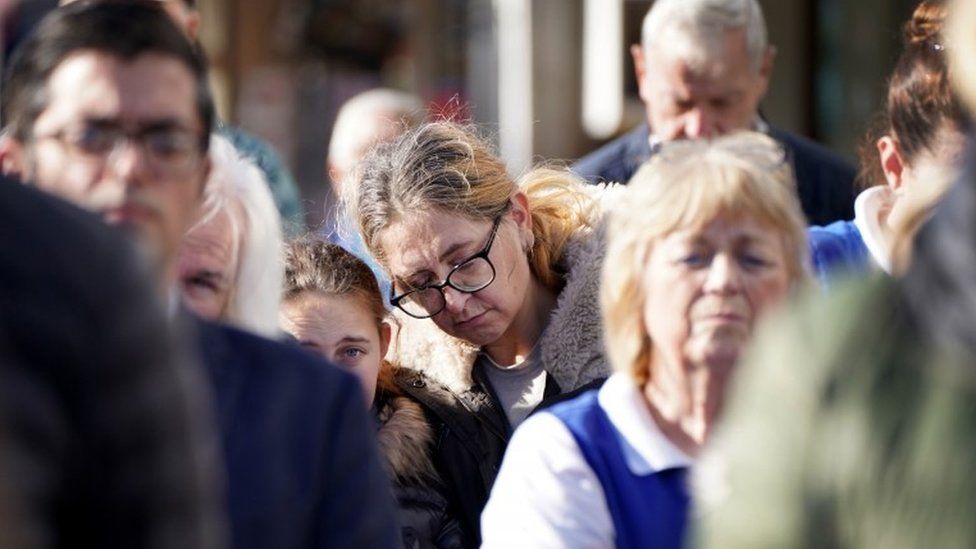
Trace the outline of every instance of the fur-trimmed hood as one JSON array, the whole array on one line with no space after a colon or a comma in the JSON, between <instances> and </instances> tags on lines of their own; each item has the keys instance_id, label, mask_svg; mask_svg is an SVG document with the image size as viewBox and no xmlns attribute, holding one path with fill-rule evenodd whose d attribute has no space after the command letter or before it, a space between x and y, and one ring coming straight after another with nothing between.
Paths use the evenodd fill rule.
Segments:
<instances>
[{"instance_id":1,"label":"fur-trimmed hood","mask_svg":"<svg viewBox=\"0 0 976 549\"><path fill-rule=\"evenodd\" d=\"M564 274L565 284L557 299L556 306L538 344L542 360L547 370L563 391L573 390L595 379L608 376L609 370L604 355L599 300L600 274L605 246L604 229L602 221L596 228L581 228L568 242L559 263ZM462 393L473 386L472 370L479 348L442 332L431 319L417 320L395 310L400 326L392 353L393 360L401 368L421 372L456 393Z\"/></svg>"},{"instance_id":2,"label":"fur-trimmed hood","mask_svg":"<svg viewBox=\"0 0 976 549\"><path fill-rule=\"evenodd\" d=\"M376 413L380 424L377 433L377 439L381 454L384 458L388 473L399 482L409 484L422 483L437 477L430 458L430 452L433 439L433 431L426 418L420 404L406 396L393 396L383 401Z\"/></svg>"}]
</instances>

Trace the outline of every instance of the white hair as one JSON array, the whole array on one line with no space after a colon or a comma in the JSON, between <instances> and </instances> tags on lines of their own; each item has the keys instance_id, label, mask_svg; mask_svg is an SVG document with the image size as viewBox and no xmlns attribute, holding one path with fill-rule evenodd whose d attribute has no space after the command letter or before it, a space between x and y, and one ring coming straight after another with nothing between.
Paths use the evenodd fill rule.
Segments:
<instances>
[{"instance_id":1,"label":"white hair","mask_svg":"<svg viewBox=\"0 0 976 549\"><path fill-rule=\"evenodd\" d=\"M390 123L403 125L404 130L422 123L424 116L424 106L417 96L402 91L386 88L376 88L356 95L344 103L338 113L332 132L328 153L330 162L347 174L351 173L355 165L376 139L376 117L385 116Z\"/></svg>"},{"instance_id":2,"label":"white hair","mask_svg":"<svg viewBox=\"0 0 976 549\"><path fill-rule=\"evenodd\" d=\"M279 334L278 319L284 275L282 223L266 180L261 171L250 161L241 156L230 141L214 133L210 145L211 171L204 188L204 199L201 216L194 228L206 223L221 213L227 214L230 223L234 255L238 258L236 279L232 286L226 313L221 320L267 337L275 337Z\"/></svg>"},{"instance_id":3,"label":"white hair","mask_svg":"<svg viewBox=\"0 0 976 549\"><path fill-rule=\"evenodd\" d=\"M704 66L710 58L721 52L725 33L730 30L745 29L747 51L754 69L759 70L768 47L767 29L761 8L757 0L656 0L645 16L642 27L642 45L646 52L656 43L667 44L669 48L677 48L685 59L694 65Z\"/></svg>"}]
</instances>

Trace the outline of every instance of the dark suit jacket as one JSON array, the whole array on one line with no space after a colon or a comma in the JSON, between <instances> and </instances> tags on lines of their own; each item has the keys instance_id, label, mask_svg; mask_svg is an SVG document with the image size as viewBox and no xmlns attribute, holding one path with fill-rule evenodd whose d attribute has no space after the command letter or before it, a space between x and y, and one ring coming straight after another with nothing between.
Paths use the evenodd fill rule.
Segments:
<instances>
[{"instance_id":1,"label":"dark suit jacket","mask_svg":"<svg viewBox=\"0 0 976 549\"><path fill-rule=\"evenodd\" d=\"M225 326L193 319L188 323L195 331L206 372L212 382L217 417L226 463L229 513L234 547L276 549L325 547L382 548L398 546L399 532L394 523L391 485L380 464L372 426L357 379L297 347L276 342Z\"/></svg>"},{"instance_id":2,"label":"dark suit jacket","mask_svg":"<svg viewBox=\"0 0 976 549\"><path fill-rule=\"evenodd\" d=\"M771 126L769 135L781 143L792 163L796 176L798 193L802 208L810 224L826 225L834 221L853 219L853 213L855 168L842 158L810 140ZM617 182L626 184L643 162L650 158L649 129L646 123L578 160L572 167L573 171L593 183L604 182Z\"/></svg>"},{"instance_id":3,"label":"dark suit jacket","mask_svg":"<svg viewBox=\"0 0 976 549\"><path fill-rule=\"evenodd\" d=\"M176 344L144 264L137 260L122 237L89 214L13 181L0 178L0 547L220 547L223 527L214 477L218 457L204 449L214 432L196 416L207 409L198 368Z\"/></svg>"}]
</instances>

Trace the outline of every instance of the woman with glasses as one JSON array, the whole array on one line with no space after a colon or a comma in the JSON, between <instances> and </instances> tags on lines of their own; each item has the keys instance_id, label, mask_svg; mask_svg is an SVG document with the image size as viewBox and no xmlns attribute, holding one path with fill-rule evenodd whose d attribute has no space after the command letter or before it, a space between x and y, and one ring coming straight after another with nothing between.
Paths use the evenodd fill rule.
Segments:
<instances>
[{"instance_id":1,"label":"woman with glasses","mask_svg":"<svg viewBox=\"0 0 976 549\"><path fill-rule=\"evenodd\" d=\"M739 133L711 141L689 141L667 145L633 177L619 206L610 213L607 250L600 292L608 357L615 372L598 391L591 391L532 416L515 432L482 519L484 547L557 547L682 548L688 507L687 473L713 430L730 378L758 320L807 278L805 227L792 174L779 145L759 133Z\"/></svg>"},{"instance_id":2,"label":"woman with glasses","mask_svg":"<svg viewBox=\"0 0 976 549\"><path fill-rule=\"evenodd\" d=\"M531 171L517 182L509 176L502 161L471 130L448 122L429 123L373 150L359 166L356 185L347 185L346 208L354 213L367 248L389 274L393 285L390 299L402 320L390 353L401 369L397 377L398 385L426 405L436 430L435 460L471 545L479 542L479 518L512 431L546 398L575 389L607 375L602 346L597 294L602 245L595 229L600 205L570 172L545 169Z\"/></svg>"}]
</instances>

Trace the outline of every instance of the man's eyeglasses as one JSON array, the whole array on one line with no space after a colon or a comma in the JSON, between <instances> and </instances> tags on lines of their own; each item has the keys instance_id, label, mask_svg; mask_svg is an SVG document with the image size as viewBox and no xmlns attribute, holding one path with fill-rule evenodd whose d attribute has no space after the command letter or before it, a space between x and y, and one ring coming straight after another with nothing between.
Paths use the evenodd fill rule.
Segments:
<instances>
[{"instance_id":1,"label":"man's eyeglasses","mask_svg":"<svg viewBox=\"0 0 976 549\"><path fill-rule=\"evenodd\" d=\"M498 216L494 221L486 244L482 250L456 265L442 282L431 284L396 295L392 286L390 290L390 303L414 318L422 319L431 317L442 311L447 304L443 291L448 286L462 293L474 293L483 289L491 284L496 276L495 269L488 257L502 217Z\"/></svg>"},{"instance_id":2,"label":"man's eyeglasses","mask_svg":"<svg viewBox=\"0 0 976 549\"><path fill-rule=\"evenodd\" d=\"M199 134L177 126L148 127L132 131L127 131L113 124L89 124L66 128L50 134L35 137L35 141L50 139L56 140L74 160L85 163L102 165L129 145L137 145L145 155L150 169L157 175L178 177L186 175L198 166L202 151L202 139Z\"/></svg>"}]
</instances>

